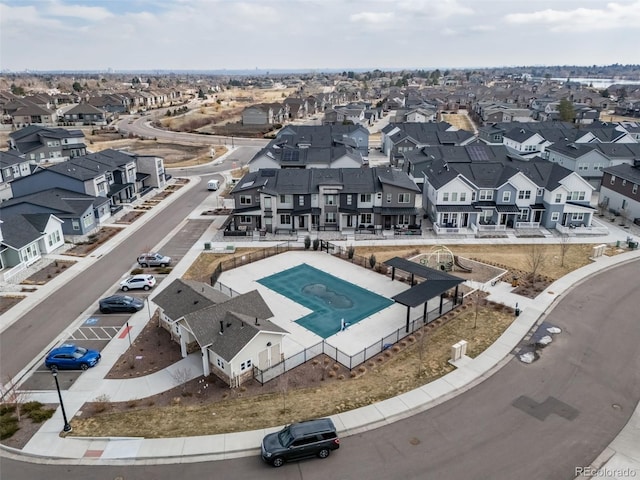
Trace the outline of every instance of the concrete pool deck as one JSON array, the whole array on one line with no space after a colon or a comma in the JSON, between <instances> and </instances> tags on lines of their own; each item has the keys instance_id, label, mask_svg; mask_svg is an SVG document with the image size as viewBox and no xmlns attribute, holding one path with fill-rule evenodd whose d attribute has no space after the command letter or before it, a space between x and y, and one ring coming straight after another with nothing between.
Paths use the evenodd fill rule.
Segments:
<instances>
[{"instance_id":1,"label":"concrete pool deck","mask_svg":"<svg viewBox=\"0 0 640 480\"><path fill-rule=\"evenodd\" d=\"M313 311L259 283L258 280L303 264L309 265L340 279L387 298L409 289L409 285L382 275L372 275L370 269L366 269L323 252L309 251L290 251L233 269L222 273L219 282L239 293L244 293L257 289L270 307L274 314L272 322L289 332L283 344L285 356L291 356L324 340L348 355L353 355L372 345L406 325L406 307L398 304L393 304L325 339L295 322ZM423 308L411 308L411 319L421 317ZM439 300L429 302L429 310L437 307Z\"/></svg>"}]
</instances>

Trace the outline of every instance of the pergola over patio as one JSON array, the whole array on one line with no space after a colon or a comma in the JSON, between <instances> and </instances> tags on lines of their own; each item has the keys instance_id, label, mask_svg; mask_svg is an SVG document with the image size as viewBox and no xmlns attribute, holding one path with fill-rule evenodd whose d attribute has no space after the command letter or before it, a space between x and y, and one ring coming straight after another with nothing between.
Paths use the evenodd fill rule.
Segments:
<instances>
[{"instance_id":1,"label":"pergola over patio","mask_svg":"<svg viewBox=\"0 0 640 480\"><path fill-rule=\"evenodd\" d=\"M392 267L392 280L395 280L395 272L396 268L411 274L411 282L412 287L401 293L391 298L396 302L407 307L406 326L406 332L409 332L410 314L410 309L418 306L424 303L423 320L425 322L427 315L427 304L430 299L440 296L439 312L442 313L444 294L451 289L455 287L455 292L453 300L453 305L457 305L458 295L458 285L465 281L460 278L442 271L433 269L408 260L400 257L395 257L383 263ZM413 285L415 276L425 279L424 282Z\"/></svg>"}]
</instances>

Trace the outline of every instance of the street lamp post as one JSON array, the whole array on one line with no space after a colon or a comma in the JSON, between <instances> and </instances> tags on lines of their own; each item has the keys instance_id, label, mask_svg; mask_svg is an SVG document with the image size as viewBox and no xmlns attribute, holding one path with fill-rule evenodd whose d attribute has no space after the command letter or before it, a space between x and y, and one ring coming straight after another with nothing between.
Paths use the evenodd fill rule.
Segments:
<instances>
[{"instance_id":1,"label":"street lamp post","mask_svg":"<svg viewBox=\"0 0 640 480\"><path fill-rule=\"evenodd\" d=\"M57 376L58 372L57 368L53 368L51 371L54 378L58 395L63 416L64 423L63 432L68 433L72 431L72 428L67 418L59 385L58 377Z\"/></svg>"}]
</instances>

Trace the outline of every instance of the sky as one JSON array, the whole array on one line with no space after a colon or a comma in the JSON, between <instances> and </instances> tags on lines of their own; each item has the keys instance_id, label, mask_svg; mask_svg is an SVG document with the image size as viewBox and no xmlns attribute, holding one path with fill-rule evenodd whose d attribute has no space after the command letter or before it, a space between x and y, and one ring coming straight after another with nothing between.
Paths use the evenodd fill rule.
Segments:
<instances>
[{"instance_id":1,"label":"sky","mask_svg":"<svg viewBox=\"0 0 640 480\"><path fill-rule=\"evenodd\" d=\"M0 0L0 69L6 71L36 71L237 70L282 70L303 71L379 69L383 70L520 66L640 64L640 0L243 0Z\"/></svg>"}]
</instances>

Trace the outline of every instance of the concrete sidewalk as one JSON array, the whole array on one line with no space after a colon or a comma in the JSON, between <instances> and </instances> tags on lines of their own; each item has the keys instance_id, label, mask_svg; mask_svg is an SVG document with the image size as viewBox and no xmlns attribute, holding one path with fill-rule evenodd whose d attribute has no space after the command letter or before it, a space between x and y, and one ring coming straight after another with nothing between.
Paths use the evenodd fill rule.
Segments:
<instances>
[{"instance_id":1,"label":"concrete sidewalk","mask_svg":"<svg viewBox=\"0 0 640 480\"><path fill-rule=\"evenodd\" d=\"M543 320L548 309L572 287L595 273L622 263L640 259L640 249L610 257L599 257L594 262L559 279L533 300L514 294L510 283L482 284L490 300L514 307L517 303L522 313L494 344L473 360L467 357L456 363L457 369L444 377L394 398L332 417L342 436L348 436L382 426L431 408L471 388L495 372L510 359L514 349L538 322ZM95 438L59 437L60 428L63 423L61 409L52 416L21 451L1 446L0 451L4 456L31 457L29 461L50 462L56 458L70 464L109 463L118 460L130 463L165 463L215 460L258 454L261 437L277 428L219 435L162 439L126 438ZM104 378L112 366L128 347L128 341L113 340L102 352L103 358L99 365L84 372L69 390L62 393L67 415L71 419L85 403L105 394L112 401L123 401L150 396L174 388L176 370L199 372L200 354L190 356L164 370L141 378L121 380L108 380ZM603 472L629 464L640 471L640 408L638 408L625 428L593 467L603 467ZM213 238L219 226L215 221L174 268L164 285L168 285L173 278L179 278L202 251L204 242ZM133 314L129 321L132 339L138 335L149 319L146 311ZM627 237L625 231L616 231L608 236L591 239L580 238L578 243L614 243ZM58 404L57 391L30 392L29 399ZM30 301L38 302L65 280L57 278L46 288L39 289ZM11 323L9 317L18 318L22 313L14 307L2 321L0 328ZM76 271L87 268L96 258L85 258L77 264ZM549 243L549 239L529 239L524 243ZM394 244L393 241L370 241L357 244ZM114 246L104 245L96 257L108 252ZM117 236L113 241L122 241L132 230ZM476 241L455 239L455 243L482 243ZM443 239L423 242L427 245L441 243ZM194 212L193 218L200 217L201 205ZM182 195L191 187L179 189ZM493 244L504 239L490 239ZM268 246L266 242L260 242L260 246ZM217 202L212 196L208 201Z\"/></svg>"}]
</instances>

